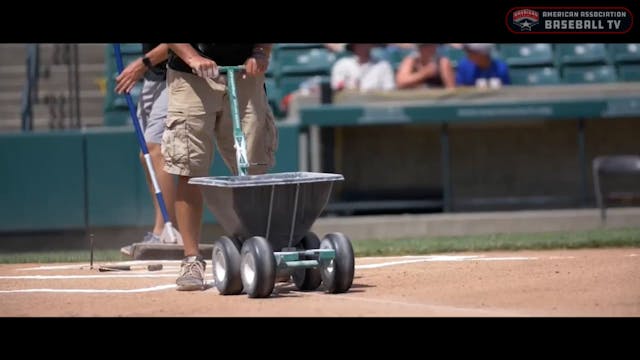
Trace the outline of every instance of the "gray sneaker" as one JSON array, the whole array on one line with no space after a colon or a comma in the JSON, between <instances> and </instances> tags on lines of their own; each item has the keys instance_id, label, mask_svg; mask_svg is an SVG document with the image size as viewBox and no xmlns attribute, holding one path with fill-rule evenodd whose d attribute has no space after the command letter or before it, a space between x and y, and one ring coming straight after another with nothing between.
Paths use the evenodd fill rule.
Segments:
<instances>
[{"instance_id":1,"label":"gray sneaker","mask_svg":"<svg viewBox=\"0 0 640 360\"><path fill-rule=\"evenodd\" d=\"M183 259L178 279L176 280L177 290L182 291L204 290L206 285L204 277L205 277L205 272L206 264L202 257L198 255L199 256L190 256Z\"/></svg>"},{"instance_id":2,"label":"gray sneaker","mask_svg":"<svg viewBox=\"0 0 640 360\"><path fill-rule=\"evenodd\" d=\"M142 243L160 243L161 241L159 236L151 232L147 232L147 233L144 237Z\"/></svg>"},{"instance_id":3,"label":"gray sneaker","mask_svg":"<svg viewBox=\"0 0 640 360\"><path fill-rule=\"evenodd\" d=\"M161 240L159 236L151 232L147 232L143 239L142 243L148 244L151 243L161 243ZM132 252L133 250L133 245L127 245L129 246L122 247L120 250L122 254L129 256L133 256Z\"/></svg>"}]
</instances>

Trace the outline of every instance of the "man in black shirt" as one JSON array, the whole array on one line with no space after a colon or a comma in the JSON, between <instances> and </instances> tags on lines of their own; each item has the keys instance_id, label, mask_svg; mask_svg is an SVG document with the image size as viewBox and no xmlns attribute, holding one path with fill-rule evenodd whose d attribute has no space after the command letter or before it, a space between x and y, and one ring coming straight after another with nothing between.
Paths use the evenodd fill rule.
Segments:
<instances>
[{"instance_id":1,"label":"man in black shirt","mask_svg":"<svg viewBox=\"0 0 640 360\"><path fill-rule=\"evenodd\" d=\"M167 114L167 104L166 69L169 50L168 44L142 43L143 55L128 65L116 79L115 91L120 94L124 92L130 92L139 80L144 77L143 87L139 98L137 110L139 120L161 191L166 202L166 208L173 224L175 224L175 213L174 209L175 195L175 185L173 176L163 170L164 162L161 152L161 145ZM164 227L164 220L156 199L154 188L145 164L144 156L141 151L140 157L147 176L147 181L154 204L155 210L155 222L152 232L147 233L142 242L147 243L160 243L168 240L161 237ZM124 246L120 252L132 257L132 246Z\"/></svg>"},{"instance_id":2,"label":"man in black shirt","mask_svg":"<svg viewBox=\"0 0 640 360\"><path fill-rule=\"evenodd\" d=\"M176 197L176 213L179 228L183 238L185 255L177 282L178 290L199 290L205 287L204 277L205 263L199 253L199 244L203 206L203 200L199 187L187 183L190 177L208 176L213 159L213 145L215 141L224 161L233 174L237 175L236 155L226 82L226 76L218 75L217 66L246 65L245 74L237 74L236 85L242 127L246 140L248 161L252 164L260 164L249 168L249 174L264 174L274 164L277 145L277 130L272 112L268 104L264 83L264 74L268 67L271 44L241 44L195 43L190 44L168 44L171 50L168 62L167 81L169 93L168 114L162 145L166 171L179 176Z\"/></svg>"}]
</instances>

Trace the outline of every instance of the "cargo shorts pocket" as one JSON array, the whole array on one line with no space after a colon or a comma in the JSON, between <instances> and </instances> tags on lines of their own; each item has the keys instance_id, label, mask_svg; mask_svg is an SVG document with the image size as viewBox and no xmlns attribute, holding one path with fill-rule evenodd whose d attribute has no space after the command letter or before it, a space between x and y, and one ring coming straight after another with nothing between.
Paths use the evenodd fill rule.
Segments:
<instances>
[{"instance_id":1,"label":"cargo shorts pocket","mask_svg":"<svg viewBox=\"0 0 640 360\"><path fill-rule=\"evenodd\" d=\"M165 122L165 129L163 134L161 151L165 160L165 164L169 166L174 166L186 171L188 163L188 143L187 122L187 118L186 114L171 114Z\"/></svg>"},{"instance_id":2,"label":"cargo shorts pocket","mask_svg":"<svg viewBox=\"0 0 640 360\"><path fill-rule=\"evenodd\" d=\"M266 127L265 125L267 135L267 139L266 144L267 148L267 152L271 158L273 158L278 148L278 129L275 122L275 119L271 111L267 111L266 122Z\"/></svg>"}]
</instances>

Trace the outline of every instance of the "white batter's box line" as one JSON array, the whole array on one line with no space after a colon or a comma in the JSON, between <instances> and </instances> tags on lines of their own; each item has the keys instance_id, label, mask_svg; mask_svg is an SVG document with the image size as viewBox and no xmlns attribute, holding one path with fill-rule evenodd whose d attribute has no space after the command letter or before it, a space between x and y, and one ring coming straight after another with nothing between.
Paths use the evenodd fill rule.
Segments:
<instances>
[{"instance_id":1,"label":"white batter's box line","mask_svg":"<svg viewBox=\"0 0 640 360\"><path fill-rule=\"evenodd\" d=\"M173 289L177 286L174 284L170 284L168 285L161 285L152 287L132 289L53 289L41 288L27 289L5 290L0 290L0 293L140 293L147 292L160 291L169 289Z\"/></svg>"},{"instance_id":2,"label":"white batter's box line","mask_svg":"<svg viewBox=\"0 0 640 360\"><path fill-rule=\"evenodd\" d=\"M356 265L355 268L359 270L368 269L379 268L391 266L425 262L442 262L465 261L474 261L478 260L487 261L502 261L509 260L513 261L530 260L538 259L531 257L486 257L478 255L464 255L459 256L451 255L437 255L435 256L425 256L420 258L408 260L400 260L380 263L361 265Z\"/></svg>"},{"instance_id":3,"label":"white batter's box line","mask_svg":"<svg viewBox=\"0 0 640 360\"><path fill-rule=\"evenodd\" d=\"M133 261L115 262L94 262L94 269L96 269L100 266L107 264L113 266L127 266L153 264L164 264L175 265L176 268L179 268L181 260L164 260L160 261L142 260L131 260ZM29 271L48 270L66 270L70 269L83 270L87 270L91 267L89 263L82 263L78 264L54 265L23 268L17 270ZM212 266L211 261L205 261L207 264L207 266Z\"/></svg>"},{"instance_id":4,"label":"white batter's box line","mask_svg":"<svg viewBox=\"0 0 640 360\"><path fill-rule=\"evenodd\" d=\"M132 293L139 293L161 291L177 288L175 284L168 284L166 285L160 285L151 287L132 289L53 289L41 288L27 289L5 290L0 290L0 294L5 293L86 293L90 294L105 293L121 293L125 294ZM208 281L207 286L209 288L215 288L214 283Z\"/></svg>"},{"instance_id":5,"label":"white batter's box line","mask_svg":"<svg viewBox=\"0 0 640 360\"><path fill-rule=\"evenodd\" d=\"M118 274L108 273L110 274L82 275L14 275L0 276L0 280L6 279L15 280L51 280L58 279L56 280L79 279L97 279L120 278L176 278L178 274ZM211 279L213 274L208 274L204 276Z\"/></svg>"}]
</instances>

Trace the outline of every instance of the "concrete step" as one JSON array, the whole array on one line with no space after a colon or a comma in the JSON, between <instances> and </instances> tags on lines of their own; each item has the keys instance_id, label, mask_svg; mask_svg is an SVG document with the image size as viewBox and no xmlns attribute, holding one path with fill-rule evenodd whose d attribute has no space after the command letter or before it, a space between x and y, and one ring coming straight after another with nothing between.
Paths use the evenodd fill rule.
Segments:
<instances>
[{"instance_id":1,"label":"concrete step","mask_svg":"<svg viewBox=\"0 0 640 360\"><path fill-rule=\"evenodd\" d=\"M22 91L14 91L12 92L4 92L0 93L0 110L3 106L20 105L22 98ZM88 90L82 91L81 89L80 93L80 97L82 101L90 101L94 100L99 99L103 101L105 97L100 90ZM42 101L48 95L54 95L58 96L61 95L68 96L68 89L65 87L57 89L41 89L39 92L39 99Z\"/></svg>"},{"instance_id":2,"label":"concrete step","mask_svg":"<svg viewBox=\"0 0 640 360\"><path fill-rule=\"evenodd\" d=\"M103 126L104 120L104 116L81 116L81 127L98 127ZM34 123L34 130L43 130L52 128L51 120L48 118L35 118ZM54 124L54 128L75 128L75 124L73 124L71 119L62 119L64 120L59 120Z\"/></svg>"},{"instance_id":3,"label":"concrete step","mask_svg":"<svg viewBox=\"0 0 640 360\"><path fill-rule=\"evenodd\" d=\"M80 91L95 90L106 90L106 82L103 64L84 64L79 67L78 72ZM47 73L44 69L41 69L38 87L40 92L51 90L63 90L68 88L69 81L68 76L69 76L67 67L62 65L51 66ZM26 81L26 72L23 66L5 66L0 68L0 93L5 92L10 92L23 91Z\"/></svg>"},{"instance_id":4,"label":"concrete step","mask_svg":"<svg viewBox=\"0 0 640 360\"><path fill-rule=\"evenodd\" d=\"M49 118L39 117L41 118L34 118L34 129L37 130L53 128L63 128L68 129L75 128L74 120L66 118L61 120L57 119L53 120ZM104 116L81 116L81 126L86 127L102 127L104 124ZM0 121L0 132L8 132L16 130L21 130L21 119L17 118L13 118L5 121ZM51 125L52 121L56 124Z\"/></svg>"},{"instance_id":5,"label":"concrete step","mask_svg":"<svg viewBox=\"0 0 640 360\"><path fill-rule=\"evenodd\" d=\"M25 76L26 72L26 65L21 64L19 65L4 65L0 66L0 78L8 78ZM81 76L86 73L95 73L104 74L106 69L104 63L99 63L95 64L91 63L81 63L78 69L80 77ZM41 64L40 73L41 77L45 77L45 69L48 69L50 73L62 73L66 74L68 70L68 66L63 64Z\"/></svg>"},{"instance_id":6,"label":"concrete step","mask_svg":"<svg viewBox=\"0 0 640 360\"><path fill-rule=\"evenodd\" d=\"M97 118L102 119L104 115L104 99L99 92L87 92L86 95L80 98L80 113L82 118ZM21 123L21 102L15 100L4 106L1 99L0 101L0 127L4 126L15 127L19 128ZM39 103L33 105L33 117L38 121L48 122L51 117L51 110L45 99L46 99L43 93ZM69 109L68 102L64 107L64 114L68 117ZM0 99L7 96L7 94L0 94ZM49 93L49 95L56 95L56 93ZM102 120L100 120L100 125L102 124ZM55 113L58 114L57 108Z\"/></svg>"},{"instance_id":7,"label":"concrete step","mask_svg":"<svg viewBox=\"0 0 640 360\"><path fill-rule=\"evenodd\" d=\"M6 121L0 121L0 133L3 133L21 131L21 121L18 117L14 119L10 119ZM81 121L84 127L99 127L103 126L103 116L82 116ZM45 130L50 129L49 118L36 118L34 122L34 130ZM65 119L64 124L69 124L69 121Z\"/></svg>"},{"instance_id":8,"label":"concrete step","mask_svg":"<svg viewBox=\"0 0 640 360\"><path fill-rule=\"evenodd\" d=\"M26 65L27 44L0 44L0 66L5 65ZM84 64L97 64L105 62L105 48L106 44L79 44L78 53L79 63ZM53 63L55 59L56 48L61 49L61 44L40 44L40 60L42 64L49 64Z\"/></svg>"},{"instance_id":9,"label":"concrete step","mask_svg":"<svg viewBox=\"0 0 640 360\"><path fill-rule=\"evenodd\" d=\"M68 81L60 77L39 82L38 87L38 94L49 92L68 92ZM99 77L83 77L85 78L80 78L79 91L81 93L88 91L101 91L102 85L102 79ZM22 93L26 84L24 81L19 81L15 80L10 82L0 80L0 94L9 93Z\"/></svg>"}]
</instances>

